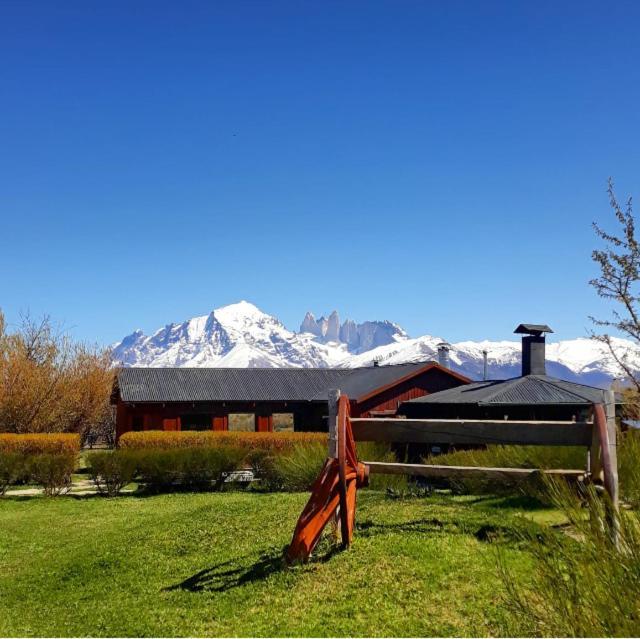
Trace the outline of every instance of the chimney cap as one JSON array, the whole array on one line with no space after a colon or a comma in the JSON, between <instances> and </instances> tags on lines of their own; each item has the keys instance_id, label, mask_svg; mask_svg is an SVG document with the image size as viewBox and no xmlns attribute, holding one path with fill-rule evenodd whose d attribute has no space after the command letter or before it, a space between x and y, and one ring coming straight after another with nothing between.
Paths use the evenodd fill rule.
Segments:
<instances>
[{"instance_id":1,"label":"chimney cap","mask_svg":"<svg viewBox=\"0 0 640 639\"><path fill-rule=\"evenodd\" d=\"M515 334L525 334L539 336L545 333L551 333L555 332L547 325L539 324L532 324L524 323L518 325L514 331Z\"/></svg>"}]
</instances>

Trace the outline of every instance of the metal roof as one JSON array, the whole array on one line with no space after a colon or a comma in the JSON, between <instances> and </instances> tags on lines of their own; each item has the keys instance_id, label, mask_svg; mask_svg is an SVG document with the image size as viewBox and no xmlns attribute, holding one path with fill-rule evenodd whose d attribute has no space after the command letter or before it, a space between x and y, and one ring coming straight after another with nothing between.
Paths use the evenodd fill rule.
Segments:
<instances>
[{"instance_id":1,"label":"metal roof","mask_svg":"<svg viewBox=\"0 0 640 639\"><path fill-rule=\"evenodd\" d=\"M406 402L408 404L462 404L484 406L515 405L521 406L532 405L583 405L604 402L604 390L543 375L529 375L507 380L475 382L470 384L438 392Z\"/></svg>"},{"instance_id":2,"label":"metal roof","mask_svg":"<svg viewBox=\"0 0 640 639\"><path fill-rule=\"evenodd\" d=\"M551 333L555 332L547 325L539 324L533 324L525 323L523 324L519 324L514 331L514 333L519 334L525 334L540 335L543 333Z\"/></svg>"},{"instance_id":3,"label":"metal roof","mask_svg":"<svg viewBox=\"0 0 640 639\"><path fill-rule=\"evenodd\" d=\"M421 363L351 369L329 368L124 368L117 375L117 385L122 401L132 403L143 402L253 401L326 401L329 389L338 388L344 393L355 399L407 377L434 363Z\"/></svg>"},{"instance_id":4,"label":"metal roof","mask_svg":"<svg viewBox=\"0 0 640 639\"><path fill-rule=\"evenodd\" d=\"M420 362L395 365L380 366L352 369L350 374L340 379L337 388L351 399L357 399L367 395L376 390L398 382L405 377L414 375L426 367L435 364L432 362ZM326 399L329 388L327 388L313 398L317 400Z\"/></svg>"}]
</instances>

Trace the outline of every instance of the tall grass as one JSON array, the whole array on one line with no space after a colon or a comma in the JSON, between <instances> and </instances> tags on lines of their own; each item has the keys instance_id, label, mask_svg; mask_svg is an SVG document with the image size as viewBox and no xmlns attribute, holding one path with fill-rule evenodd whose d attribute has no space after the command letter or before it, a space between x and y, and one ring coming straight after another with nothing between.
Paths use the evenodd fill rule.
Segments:
<instances>
[{"instance_id":1,"label":"tall grass","mask_svg":"<svg viewBox=\"0 0 640 639\"><path fill-rule=\"evenodd\" d=\"M632 430L618 436L618 470L620 486L620 492L622 499L634 508L640 507L640 472L638 467L640 463L640 433L636 430Z\"/></svg>"},{"instance_id":2,"label":"tall grass","mask_svg":"<svg viewBox=\"0 0 640 639\"><path fill-rule=\"evenodd\" d=\"M304 491L309 490L320 471L327 456L327 445L323 442L296 447L285 453L278 455L270 459L260 458L263 470L262 474L265 479L265 487L272 489L282 489L290 491ZM360 460L375 461L396 461L396 457L388 445L369 442L357 443L357 455ZM403 476L372 475L370 479L370 488L377 490L383 490L392 489L398 491L406 489L407 485L407 478Z\"/></svg>"},{"instance_id":3,"label":"tall grass","mask_svg":"<svg viewBox=\"0 0 640 639\"><path fill-rule=\"evenodd\" d=\"M546 529L531 531L524 539L534 561L528 586L513 577L505 567L506 562L500 561L501 571L508 596L508 603L521 620L531 627L532 634L558 636L640 636L640 515L636 509L640 503L640 432L627 432L618 437L618 453L620 492L623 503L618 517L617 538L612 533L611 505L606 495L598 494L594 486L571 486L556 478L546 477L544 481L545 499L565 515L568 524L560 530Z\"/></svg>"},{"instance_id":4,"label":"tall grass","mask_svg":"<svg viewBox=\"0 0 640 639\"><path fill-rule=\"evenodd\" d=\"M510 573L504 561L500 561L501 572L507 593L507 603L524 623L532 629L533 634L553 636L638 636L640 632L640 518L635 511L622 510L619 517L618 545L614 544L610 524L610 503L597 494L593 486L578 493L559 480L545 479L552 503L566 515L569 525L564 530L540 529L525 536L526 546L533 556L534 564L528 585Z\"/></svg>"},{"instance_id":5,"label":"tall grass","mask_svg":"<svg viewBox=\"0 0 640 639\"><path fill-rule=\"evenodd\" d=\"M428 458L425 462L441 465L447 465L522 468L559 469L585 469L587 456L585 447L518 446L510 445L491 445L483 449L462 450ZM525 480L490 479L478 478L450 481L450 485L455 492L467 494L500 494L517 492L541 499L545 496L545 491L541 490L540 477L534 476Z\"/></svg>"}]
</instances>

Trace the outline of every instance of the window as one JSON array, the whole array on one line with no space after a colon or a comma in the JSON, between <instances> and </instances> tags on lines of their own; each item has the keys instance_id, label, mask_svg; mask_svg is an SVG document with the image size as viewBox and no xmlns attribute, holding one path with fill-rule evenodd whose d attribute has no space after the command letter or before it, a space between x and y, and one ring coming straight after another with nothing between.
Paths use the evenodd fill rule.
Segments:
<instances>
[{"instance_id":1,"label":"window","mask_svg":"<svg viewBox=\"0 0 640 639\"><path fill-rule=\"evenodd\" d=\"M236 431L251 432L255 431L255 419L254 414L250 413L229 413L228 427L229 431Z\"/></svg>"},{"instance_id":2,"label":"window","mask_svg":"<svg viewBox=\"0 0 640 639\"><path fill-rule=\"evenodd\" d=\"M294 429L293 413L273 413L273 430L276 432L292 432Z\"/></svg>"},{"instance_id":3,"label":"window","mask_svg":"<svg viewBox=\"0 0 640 639\"><path fill-rule=\"evenodd\" d=\"M211 415L207 414L189 414L180 416L181 430L201 431L210 430L212 429L212 422Z\"/></svg>"},{"instance_id":4,"label":"window","mask_svg":"<svg viewBox=\"0 0 640 639\"><path fill-rule=\"evenodd\" d=\"M143 426L144 422L143 417L142 415L134 415L132 418L132 430L137 432L143 430Z\"/></svg>"}]
</instances>

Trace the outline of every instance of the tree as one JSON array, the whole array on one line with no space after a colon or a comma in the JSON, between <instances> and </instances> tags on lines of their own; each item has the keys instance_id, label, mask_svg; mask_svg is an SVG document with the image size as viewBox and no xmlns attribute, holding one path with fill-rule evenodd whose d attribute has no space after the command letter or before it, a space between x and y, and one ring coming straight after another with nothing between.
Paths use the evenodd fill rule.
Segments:
<instances>
[{"instance_id":1,"label":"tree","mask_svg":"<svg viewBox=\"0 0 640 639\"><path fill-rule=\"evenodd\" d=\"M25 315L14 332L8 332L3 314L0 310L0 432L24 433L43 432L78 432L84 442L91 431L110 430L113 420L109 399L114 377L109 351L77 342L55 327L47 316L37 321Z\"/></svg>"},{"instance_id":2,"label":"tree","mask_svg":"<svg viewBox=\"0 0 640 639\"><path fill-rule=\"evenodd\" d=\"M597 235L604 243L604 248L593 250L592 257L599 267L600 275L589 281L599 296L616 303L609 320L591 318L595 325L606 332L592 336L607 346L610 353L636 392L640 392L640 375L629 362L627 350L617 347L608 331L613 330L626 336L640 346L640 246L635 236L635 223L631 197L622 208L616 197L613 182L610 178L607 190L611 207L620 228L617 234L607 232L594 221L593 226Z\"/></svg>"}]
</instances>

